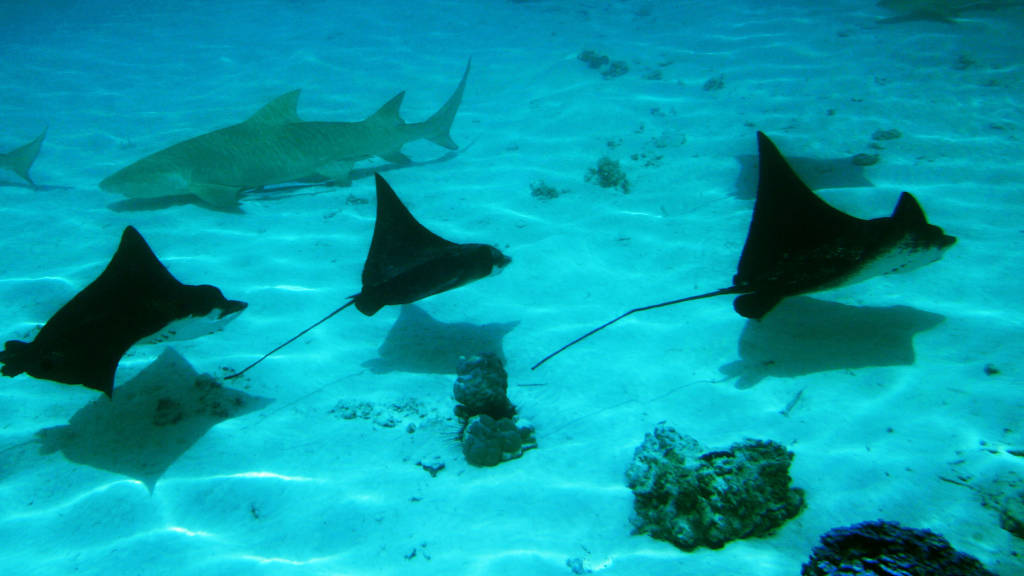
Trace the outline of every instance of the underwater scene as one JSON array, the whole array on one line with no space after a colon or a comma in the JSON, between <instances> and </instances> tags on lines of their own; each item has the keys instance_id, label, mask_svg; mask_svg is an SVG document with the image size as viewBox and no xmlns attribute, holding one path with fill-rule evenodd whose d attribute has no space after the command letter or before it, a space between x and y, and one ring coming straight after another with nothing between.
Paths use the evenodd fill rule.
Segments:
<instances>
[{"instance_id":1,"label":"underwater scene","mask_svg":"<svg viewBox=\"0 0 1024 576\"><path fill-rule=\"evenodd\" d=\"M1024 2L935 0L732 1L577 0L385 1L38 0L0 3L0 500L0 573L35 575L593 575L1024 576L1024 65Z\"/></svg>"}]
</instances>

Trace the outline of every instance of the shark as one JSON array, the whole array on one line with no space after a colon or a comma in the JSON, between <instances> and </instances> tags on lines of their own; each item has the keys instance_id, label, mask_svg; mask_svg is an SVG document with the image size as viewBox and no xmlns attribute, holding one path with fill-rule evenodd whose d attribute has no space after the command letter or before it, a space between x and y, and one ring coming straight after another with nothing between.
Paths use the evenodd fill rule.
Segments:
<instances>
[{"instance_id":1,"label":"shark","mask_svg":"<svg viewBox=\"0 0 1024 576\"><path fill-rule=\"evenodd\" d=\"M941 22L951 24L955 23L956 18L969 11L993 11L1005 8L1024 6L1024 2L1017 0L991 0L987 1L967 0L880 0L876 5L896 14L893 16L882 19L878 22L888 24L919 20Z\"/></svg>"},{"instance_id":2,"label":"shark","mask_svg":"<svg viewBox=\"0 0 1024 576\"><path fill-rule=\"evenodd\" d=\"M28 143L6 153L0 153L0 168L10 170L22 178L35 188L36 185L29 173L29 172L37 157L47 134L46 127L35 139Z\"/></svg>"},{"instance_id":3,"label":"shark","mask_svg":"<svg viewBox=\"0 0 1024 576\"><path fill-rule=\"evenodd\" d=\"M235 207L242 192L280 184L314 179L332 180L338 185L348 185L355 162L377 157L398 164L411 163L401 149L408 142L424 139L452 151L459 148L450 135L450 129L462 100L471 62L467 62L461 81L448 99L433 115L421 122L406 123L399 114L405 91L400 92L363 121L353 122L304 121L297 115L297 105L301 90L294 90L277 97L243 122L191 138L149 155L121 169L102 180L98 186L103 190L137 199L190 195L218 208Z\"/></svg>"},{"instance_id":4,"label":"shark","mask_svg":"<svg viewBox=\"0 0 1024 576\"><path fill-rule=\"evenodd\" d=\"M577 338L533 365L534 370L566 349L632 314L695 300L724 295L736 295L733 305L735 311L745 318L759 320L786 298L856 283L880 275L910 271L939 260L956 239L928 221L917 200L909 192L902 192L891 216L864 220L838 210L813 193L795 172L772 141L763 132L758 132L759 172L756 200L745 244L731 286L710 292L634 308Z\"/></svg>"},{"instance_id":5,"label":"shark","mask_svg":"<svg viewBox=\"0 0 1024 576\"><path fill-rule=\"evenodd\" d=\"M348 301L241 370L224 378L238 378L270 356L352 305L365 316L372 316L385 306L404 305L466 285L488 276L497 275L511 262L510 258L490 244L452 242L432 232L415 219L386 180L379 173L375 175L377 203L374 229L361 277L362 287L360 292L349 297Z\"/></svg>"}]
</instances>

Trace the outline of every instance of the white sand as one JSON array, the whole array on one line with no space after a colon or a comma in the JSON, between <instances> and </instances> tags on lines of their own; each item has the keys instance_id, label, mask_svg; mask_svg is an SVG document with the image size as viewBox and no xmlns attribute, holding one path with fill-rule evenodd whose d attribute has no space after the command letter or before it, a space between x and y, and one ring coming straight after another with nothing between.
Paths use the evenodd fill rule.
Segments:
<instances>
[{"instance_id":1,"label":"white sand","mask_svg":"<svg viewBox=\"0 0 1024 576\"><path fill-rule=\"evenodd\" d=\"M519 323L504 339L513 400L537 428L540 448L491 470L466 466L453 436L451 374L368 370L399 311L390 308L369 319L349 310L230 385L274 403L215 426L167 469L152 493L137 479L38 452L37 431L65 424L98 393L21 376L0 386L0 571L6 574L568 574L567 558L605 574L796 574L821 534L833 527L879 518L935 530L1003 576L1024 573L1024 549L971 489L944 481L953 478L977 487L1024 464L1005 450L1024 448L1021 426L1022 248L1024 210L1021 11L978 15L957 24L874 25L883 14L868 2L795 2L785 9L689 2L670 8L651 2L282 2L148 2L97 13L82 3L51 1L3 14L0 50L0 151L30 140L46 124L50 133L32 173L43 191L16 185L16 175L0 174L0 294L5 338L24 338L101 271L126 225L136 225L171 271L185 283L212 283L251 307L222 333L175 346L202 373L240 367L355 294L374 221L372 178L359 179L350 187L244 199L241 215L187 204L145 210L96 188L102 176L175 142L243 119L277 94L301 86L300 114L306 119L359 120L402 89L406 120L422 120L448 97L470 55L474 66L452 136L464 150L451 160L387 172L390 183L422 222L450 240L493 242L515 259L505 273L420 303L439 323ZM824 311L798 327L747 326L722 297L631 318L531 373L528 366L579 333L631 307L728 286L744 241L753 202L737 197L738 155L755 153L755 129L765 130L787 155L832 158L867 152L875 129L901 130L864 174L875 186L820 191L832 203L860 217L887 216L901 190L913 191L933 222L960 239L941 262L902 276L888 276L814 296ZM688 553L629 530L632 497L622 476L644 434L663 419L714 448L748 437L775 439L794 451L793 482L807 491L807 509L771 536ZM395 429L330 413L339 401L374 403L381 411L410 397L422 403L420 414L401 413ZM633 186L629 195L583 183L583 175L604 153L621 160ZM586 47L629 62L629 74L607 81L575 58ZM116 382L123 385L158 355L163 346L139 346L121 362ZM571 192L547 203L531 197L529 185L540 180ZM427 142L406 147L418 161L444 152ZM434 479L415 463L438 456L447 467ZM651 141L663 134L686 136L686 144L657 149ZM702 84L720 74L725 88L706 92ZM801 300L776 311L792 322ZM742 359L746 388L731 376ZM789 418L778 413L802 389ZM661 155L656 167L630 155ZM370 204L346 204L350 193ZM974 65L954 69L962 55Z\"/></svg>"}]
</instances>

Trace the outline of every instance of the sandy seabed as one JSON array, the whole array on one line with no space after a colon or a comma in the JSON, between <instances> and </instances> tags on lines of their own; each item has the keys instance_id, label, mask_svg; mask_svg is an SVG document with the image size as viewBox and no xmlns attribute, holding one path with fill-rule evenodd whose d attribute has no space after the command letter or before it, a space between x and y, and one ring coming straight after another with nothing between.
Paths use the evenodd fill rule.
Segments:
<instances>
[{"instance_id":1,"label":"sandy seabed","mask_svg":"<svg viewBox=\"0 0 1024 576\"><path fill-rule=\"evenodd\" d=\"M124 458L124 438L103 431L97 392L19 376L0 387L0 571L12 574L494 574L569 574L567 559L604 574L796 574L823 532L878 517L938 532L1003 576L1024 573L1023 544L999 526L998 513L981 505L980 491L1024 466L1008 449L1023 449L1021 374L1024 165L1020 10L973 14L954 25L932 22L877 25L885 14L868 2L792 2L782 9L756 3L550 2L261 2L138 2L100 14L83 3L51 1L0 10L0 151L25 143L47 125L50 132L33 171L39 190L0 173L0 294L5 338L24 339L101 271L128 223L139 229L168 268L185 283L212 283L250 308L223 332L173 346L197 371L217 375L239 368L357 293L374 219L372 171L380 168L417 218L446 239L494 243L514 259L501 275L422 301L413 310L386 309L370 319L348 310L227 387L252 405L211 421L134 460ZM786 156L833 161L829 170L806 177L831 204L863 218L888 215L902 189L914 193L932 221L960 239L942 261L918 270L787 301L761 323L745 321L723 297L637 315L531 372L531 364L576 335L631 307L729 286L751 217L756 129L769 133ZM173 143L245 119L274 96L302 87L299 114L307 120L360 120L402 89L406 121L425 119L450 94L470 56L473 71L451 136L462 146L456 156L423 141L405 149L418 163L398 169L366 161L350 188L317 187L244 196L238 212L215 211L192 202L138 202L101 192L96 183L114 170ZM629 530L633 498L623 479L634 449L660 420L714 448L749 437L777 440L796 454L790 474L807 495L806 510L771 535L687 553ZM471 345L501 346L507 361L512 399L537 429L539 448L494 469L470 468L455 443L450 352ZM587 170L605 155L619 161L631 184L629 195L583 181ZM125 387L166 348L135 346L120 364L116 384ZM609 79L577 59L586 48L628 64L628 73ZM370 405L368 418L342 419L338 403ZM542 182L566 193L548 201L533 197L530 185ZM77 450L53 450L54 429L63 425ZM859 153L879 154L879 163L861 169L846 160ZM441 460L447 466L434 478L417 463ZM893 129L902 137L876 142L874 132ZM115 419L134 415L127 399Z\"/></svg>"}]
</instances>

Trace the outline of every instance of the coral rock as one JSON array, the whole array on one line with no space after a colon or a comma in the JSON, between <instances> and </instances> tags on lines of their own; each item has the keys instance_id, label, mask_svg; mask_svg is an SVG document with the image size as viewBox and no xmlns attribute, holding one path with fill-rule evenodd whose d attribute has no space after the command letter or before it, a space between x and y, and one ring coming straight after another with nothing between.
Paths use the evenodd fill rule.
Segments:
<instances>
[{"instance_id":1,"label":"coral rock","mask_svg":"<svg viewBox=\"0 0 1024 576\"><path fill-rule=\"evenodd\" d=\"M905 528L896 523L884 521L874 521L831 530L821 538L821 545L815 548L808 562L802 565L801 576L877 576L881 575L914 576L995 576L976 559L953 549L945 538L930 531Z\"/></svg>"},{"instance_id":2,"label":"coral rock","mask_svg":"<svg viewBox=\"0 0 1024 576\"><path fill-rule=\"evenodd\" d=\"M536 446L533 436L533 427L523 422L518 424L510 418L494 419L486 415L472 417L464 433L463 444L463 453L468 463L475 466L495 466L503 461L519 457L526 450Z\"/></svg>"},{"instance_id":3,"label":"coral rock","mask_svg":"<svg viewBox=\"0 0 1024 576\"><path fill-rule=\"evenodd\" d=\"M645 442L635 451L634 460L627 472L627 483L635 495L633 524L637 533L649 533L652 537L668 541L687 551L700 546L719 548L731 540L767 535L801 510L803 505L803 490L791 487L788 469L794 455L776 442L747 439L725 450L702 454L703 450L695 439L681 435L672 428L662 423L645 436Z\"/></svg>"},{"instance_id":4,"label":"coral rock","mask_svg":"<svg viewBox=\"0 0 1024 576\"><path fill-rule=\"evenodd\" d=\"M594 182L599 186L605 188L617 188L627 195L630 191L630 184L625 174L622 170L619 162L606 156L599 158L596 167L589 168L584 178L585 182Z\"/></svg>"},{"instance_id":5,"label":"coral rock","mask_svg":"<svg viewBox=\"0 0 1024 576\"><path fill-rule=\"evenodd\" d=\"M517 412L507 397L507 375L499 358L494 354L486 353L468 358L460 356L456 369L458 376L453 388L454 399L461 405L456 407L456 415L464 420L477 415L485 414L496 420L511 417Z\"/></svg>"}]
</instances>

